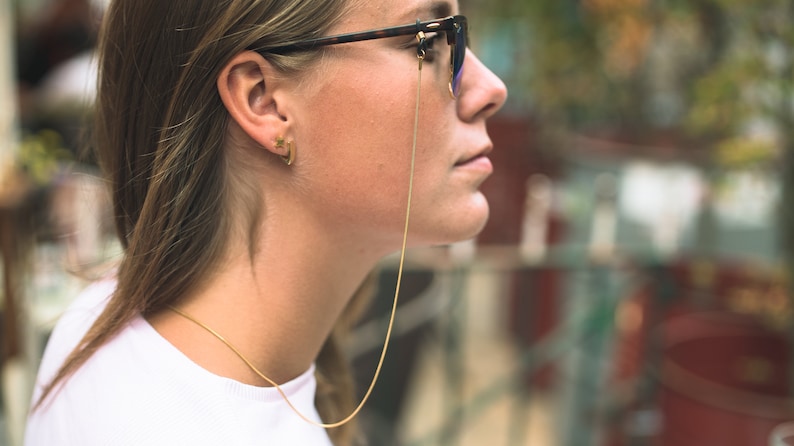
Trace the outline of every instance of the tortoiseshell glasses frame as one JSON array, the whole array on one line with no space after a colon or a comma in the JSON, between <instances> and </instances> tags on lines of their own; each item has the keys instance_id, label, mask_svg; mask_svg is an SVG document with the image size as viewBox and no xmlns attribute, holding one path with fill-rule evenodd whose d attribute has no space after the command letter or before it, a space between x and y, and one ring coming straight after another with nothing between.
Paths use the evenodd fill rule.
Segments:
<instances>
[{"instance_id":1,"label":"tortoiseshell glasses frame","mask_svg":"<svg viewBox=\"0 0 794 446\"><path fill-rule=\"evenodd\" d=\"M459 92L463 65L467 48L468 36L468 25L467 18L461 15L457 15L423 22L419 21L412 24L316 38L295 42L284 46L268 49L262 53L284 53L293 51L310 50L324 46L414 34L445 31L447 42L450 46L450 73L449 88L452 96L457 97Z\"/></svg>"}]
</instances>

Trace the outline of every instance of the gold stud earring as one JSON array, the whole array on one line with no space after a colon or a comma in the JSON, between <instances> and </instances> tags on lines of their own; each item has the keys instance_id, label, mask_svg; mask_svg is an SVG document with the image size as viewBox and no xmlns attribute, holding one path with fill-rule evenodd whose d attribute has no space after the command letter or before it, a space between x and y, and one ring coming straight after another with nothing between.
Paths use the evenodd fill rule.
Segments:
<instances>
[{"instance_id":1,"label":"gold stud earring","mask_svg":"<svg viewBox=\"0 0 794 446\"><path fill-rule=\"evenodd\" d=\"M281 159L289 166L294 162L295 156L296 151L294 146L294 142L291 140L286 142L286 147L288 152L287 155L280 155ZM276 138L275 149L283 149L285 146L285 142L284 138L280 136Z\"/></svg>"}]
</instances>

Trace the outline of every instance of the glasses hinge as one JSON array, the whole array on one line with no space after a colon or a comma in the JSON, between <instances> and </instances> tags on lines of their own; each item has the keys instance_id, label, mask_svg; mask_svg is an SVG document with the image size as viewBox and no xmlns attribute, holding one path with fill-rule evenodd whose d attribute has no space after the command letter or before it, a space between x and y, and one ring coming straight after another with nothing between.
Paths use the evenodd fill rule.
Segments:
<instances>
[{"instance_id":1,"label":"glasses hinge","mask_svg":"<svg viewBox=\"0 0 794 446\"><path fill-rule=\"evenodd\" d=\"M420 62L424 60L427 50L427 46L426 37L423 31L419 31L416 35L418 41L417 52L417 56L420 60Z\"/></svg>"}]
</instances>

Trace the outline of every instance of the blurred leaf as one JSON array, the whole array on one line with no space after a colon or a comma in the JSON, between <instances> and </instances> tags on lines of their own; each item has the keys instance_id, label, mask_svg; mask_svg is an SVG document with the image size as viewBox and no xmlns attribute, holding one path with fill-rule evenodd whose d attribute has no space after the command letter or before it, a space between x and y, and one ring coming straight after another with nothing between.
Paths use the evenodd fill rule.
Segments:
<instances>
[{"instance_id":1,"label":"blurred leaf","mask_svg":"<svg viewBox=\"0 0 794 446\"><path fill-rule=\"evenodd\" d=\"M64 147L63 140L60 134L52 130L43 130L37 133L25 136L21 141L17 155L17 165L37 184L41 185L48 184L60 173L63 163L73 159L71 152Z\"/></svg>"},{"instance_id":2,"label":"blurred leaf","mask_svg":"<svg viewBox=\"0 0 794 446\"><path fill-rule=\"evenodd\" d=\"M716 159L719 165L729 168L743 168L764 163L778 156L779 148L775 142L758 139L744 138L732 138L717 144L716 153Z\"/></svg>"}]
</instances>

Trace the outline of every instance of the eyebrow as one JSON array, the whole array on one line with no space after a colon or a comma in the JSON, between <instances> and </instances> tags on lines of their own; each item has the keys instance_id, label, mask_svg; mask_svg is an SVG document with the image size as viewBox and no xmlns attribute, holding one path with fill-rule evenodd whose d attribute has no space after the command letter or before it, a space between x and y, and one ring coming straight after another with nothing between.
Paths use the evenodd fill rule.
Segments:
<instances>
[{"instance_id":1,"label":"eyebrow","mask_svg":"<svg viewBox=\"0 0 794 446\"><path fill-rule=\"evenodd\" d=\"M445 1L437 1L432 4L430 10L437 16L432 18L444 17L448 16L452 14L452 7L450 3Z\"/></svg>"},{"instance_id":2,"label":"eyebrow","mask_svg":"<svg viewBox=\"0 0 794 446\"><path fill-rule=\"evenodd\" d=\"M452 14L452 7L450 3L446 1L434 1L431 3L426 3L419 5L414 9L405 14L406 17L413 18L421 17L422 14L426 12L432 16L427 19L443 18Z\"/></svg>"}]
</instances>

